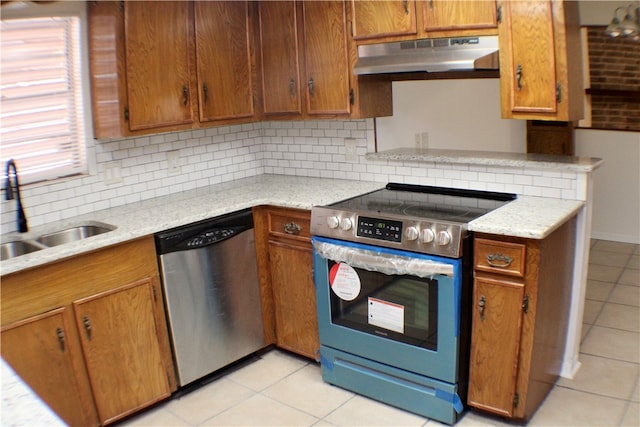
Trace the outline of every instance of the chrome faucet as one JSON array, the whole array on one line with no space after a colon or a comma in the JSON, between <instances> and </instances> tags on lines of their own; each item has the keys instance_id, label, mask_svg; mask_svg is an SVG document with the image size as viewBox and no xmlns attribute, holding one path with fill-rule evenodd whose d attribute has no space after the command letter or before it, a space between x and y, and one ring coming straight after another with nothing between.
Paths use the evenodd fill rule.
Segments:
<instances>
[{"instance_id":1,"label":"chrome faucet","mask_svg":"<svg viewBox=\"0 0 640 427\"><path fill-rule=\"evenodd\" d=\"M5 197L6 200L14 200L13 188L11 180L11 169L13 169L13 174L15 178L15 189L17 205L17 223L19 232L27 232L28 230L27 220L23 209L20 194L20 187L17 168L14 160L10 159L7 163L6 168L6 174Z\"/></svg>"}]
</instances>

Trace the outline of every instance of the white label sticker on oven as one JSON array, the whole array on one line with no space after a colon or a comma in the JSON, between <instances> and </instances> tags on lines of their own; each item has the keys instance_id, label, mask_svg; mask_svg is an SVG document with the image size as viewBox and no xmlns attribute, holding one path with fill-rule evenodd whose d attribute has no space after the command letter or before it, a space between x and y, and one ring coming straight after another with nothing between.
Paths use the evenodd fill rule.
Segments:
<instances>
[{"instance_id":1,"label":"white label sticker on oven","mask_svg":"<svg viewBox=\"0 0 640 427\"><path fill-rule=\"evenodd\" d=\"M356 271L350 265L343 263L339 263L332 266L329 277L329 281L332 291L340 298L347 301L352 301L359 295L361 288L361 284L360 279Z\"/></svg>"},{"instance_id":2,"label":"white label sticker on oven","mask_svg":"<svg viewBox=\"0 0 640 427\"><path fill-rule=\"evenodd\" d=\"M404 306L370 297L368 299L368 323L372 325L400 333L404 333Z\"/></svg>"}]
</instances>

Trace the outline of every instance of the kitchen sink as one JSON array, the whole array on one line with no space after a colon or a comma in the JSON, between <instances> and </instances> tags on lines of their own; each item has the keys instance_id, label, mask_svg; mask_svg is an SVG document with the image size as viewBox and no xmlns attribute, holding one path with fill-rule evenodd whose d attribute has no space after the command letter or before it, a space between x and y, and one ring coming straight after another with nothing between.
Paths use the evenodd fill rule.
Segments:
<instances>
[{"instance_id":1,"label":"kitchen sink","mask_svg":"<svg viewBox=\"0 0 640 427\"><path fill-rule=\"evenodd\" d=\"M94 236L99 235L113 230L117 227L105 224L89 224L87 225L79 225L43 235L37 238L36 241L46 246L50 247L85 239Z\"/></svg>"},{"instance_id":2,"label":"kitchen sink","mask_svg":"<svg viewBox=\"0 0 640 427\"><path fill-rule=\"evenodd\" d=\"M5 260L29 253L37 251L45 248L45 246L29 241L15 240L17 241L11 241L0 244L0 259Z\"/></svg>"}]
</instances>

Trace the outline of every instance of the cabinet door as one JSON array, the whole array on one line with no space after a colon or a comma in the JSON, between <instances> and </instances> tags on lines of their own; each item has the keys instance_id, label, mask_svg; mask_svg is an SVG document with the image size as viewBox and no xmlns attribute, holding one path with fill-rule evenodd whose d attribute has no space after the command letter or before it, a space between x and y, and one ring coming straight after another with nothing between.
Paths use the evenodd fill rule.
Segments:
<instances>
[{"instance_id":1,"label":"cabinet door","mask_svg":"<svg viewBox=\"0 0 640 427\"><path fill-rule=\"evenodd\" d=\"M260 48L262 69L261 78L262 84L263 110L264 114L301 114L301 107L299 61L298 19L295 1L261 1L258 3L259 14Z\"/></svg>"},{"instance_id":2,"label":"cabinet door","mask_svg":"<svg viewBox=\"0 0 640 427\"><path fill-rule=\"evenodd\" d=\"M508 63L505 78L509 79L508 86L511 102L510 109L514 112L524 112L553 113L557 110L556 91L556 70L552 7L551 0L521 0L502 2L503 14L503 23L500 27L499 33L501 33L500 53Z\"/></svg>"},{"instance_id":3,"label":"cabinet door","mask_svg":"<svg viewBox=\"0 0 640 427\"><path fill-rule=\"evenodd\" d=\"M138 130L193 123L191 98L189 57L191 32L190 31L190 3L179 1L128 1L124 3L125 29L125 46L129 126L131 130Z\"/></svg>"},{"instance_id":4,"label":"cabinet door","mask_svg":"<svg viewBox=\"0 0 640 427\"><path fill-rule=\"evenodd\" d=\"M14 370L66 424L73 426L98 425L96 414L87 405L92 405L90 393L82 382L84 371L82 366L74 366L74 360L81 361L80 349L77 345L77 337L74 341L70 336L70 329L64 320L66 309L60 308L7 326L2 328L1 339L2 356ZM71 328L76 327L71 323Z\"/></svg>"},{"instance_id":5,"label":"cabinet door","mask_svg":"<svg viewBox=\"0 0 640 427\"><path fill-rule=\"evenodd\" d=\"M344 2L334 1L303 2L304 28L304 52L306 69L307 105L307 114L349 114L349 73L348 54L346 34L346 12Z\"/></svg>"},{"instance_id":6,"label":"cabinet door","mask_svg":"<svg viewBox=\"0 0 640 427\"><path fill-rule=\"evenodd\" d=\"M472 320L472 335L469 379L468 402L471 406L509 417L513 414L515 392L522 324L522 305L525 285L511 282L476 278L474 285L474 302Z\"/></svg>"},{"instance_id":7,"label":"cabinet door","mask_svg":"<svg viewBox=\"0 0 640 427\"><path fill-rule=\"evenodd\" d=\"M353 37L357 40L368 39L417 34L417 30L415 8L415 0L393 1L372 1L352 0L353 16Z\"/></svg>"},{"instance_id":8,"label":"cabinet door","mask_svg":"<svg viewBox=\"0 0 640 427\"><path fill-rule=\"evenodd\" d=\"M424 0L422 4L424 27L425 32L426 31L469 29L492 28L497 28L496 11L496 4L495 0L475 0L471 1L449 0Z\"/></svg>"},{"instance_id":9,"label":"cabinet door","mask_svg":"<svg viewBox=\"0 0 640 427\"><path fill-rule=\"evenodd\" d=\"M274 241L269 241L269 249L270 269L274 301L277 342L278 346L311 358L316 358L320 346L318 332L315 288L312 276L313 255L310 243L305 246Z\"/></svg>"},{"instance_id":10,"label":"cabinet door","mask_svg":"<svg viewBox=\"0 0 640 427\"><path fill-rule=\"evenodd\" d=\"M197 1L194 6L197 73L200 122L225 119L248 117L253 116L253 96L248 5L248 1Z\"/></svg>"},{"instance_id":11,"label":"cabinet door","mask_svg":"<svg viewBox=\"0 0 640 427\"><path fill-rule=\"evenodd\" d=\"M100 420L104 423L113 421L161 399L169 397L170 391L166 368L163 363L158 338L158 330L155 320L157 298L162 296L155 295L152 279L146 279L128 285L74 302L74 310L89 376Z\"/></svg>"}]
</instances>

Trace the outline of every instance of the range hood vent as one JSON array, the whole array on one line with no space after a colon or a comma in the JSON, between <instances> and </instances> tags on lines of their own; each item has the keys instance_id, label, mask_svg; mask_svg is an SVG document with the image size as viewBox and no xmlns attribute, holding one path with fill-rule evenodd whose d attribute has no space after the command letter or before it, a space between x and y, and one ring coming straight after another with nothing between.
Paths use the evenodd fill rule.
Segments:
<instances>
[{"instance_id":1,"label":"range hood vent","mask_svg":"<svg viewBox=\"0 0 640 427\"><path fill-rule=\"evenodd\" d=\"M498 36L482 36L476 37L441 38L366 45L358 46L358 59L354 68L354 74L359 75L413 72L438 72L472 70L499 70L498 57Z\"/></svg>"}]
</instances>

